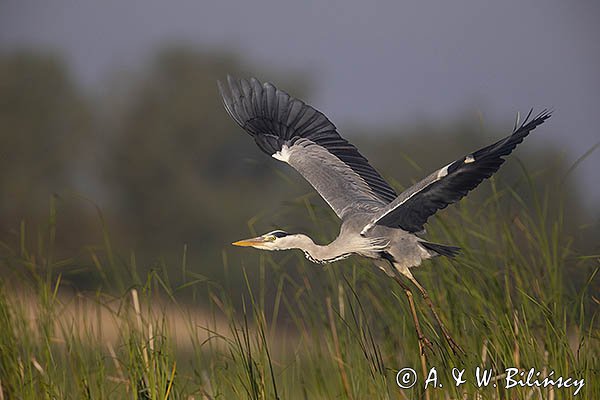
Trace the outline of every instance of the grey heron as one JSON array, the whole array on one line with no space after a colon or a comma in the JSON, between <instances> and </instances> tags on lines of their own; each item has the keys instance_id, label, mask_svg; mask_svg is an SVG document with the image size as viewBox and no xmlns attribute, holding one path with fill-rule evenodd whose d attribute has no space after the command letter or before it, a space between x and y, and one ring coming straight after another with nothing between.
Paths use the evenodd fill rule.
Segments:
<instances>
[{"instance_id":1,"label":"grey heron","mask_svg":"<svg viewBox=\"0 0 600 400\"><path fill-rule=\"evenodd\" d=\"M268 83L262 83L255 78L238 80L228 76L227 85L217 82L227 112L240 126L252 136L260 149L272 157L293 167L311 184L341 220L340 233L334 241L326 245L317 244L305 234L291 234L278 229L257 237L235 242L235 246L249 246L263 250L301 249L310 261L317 263L330 263L354 255L364 256L400 284L408 298L421 349L433 346L422 333L415 309L411 290L402 277L406 278L418 289L434 316L445 338L454 352L461 350L445 327L424 287L416 279L410 271L424 260L439 256L453 257L460 251L458 247L430 242L421 237L428 218L438 211L459 200L498 170L504 160L529 133L551 116L546 109L530 120L532 110L521 124L517 124L509 136L447 164L398 195L352 144L340 136L334 124L321 112Z\"/></svg>"}]
</instances>

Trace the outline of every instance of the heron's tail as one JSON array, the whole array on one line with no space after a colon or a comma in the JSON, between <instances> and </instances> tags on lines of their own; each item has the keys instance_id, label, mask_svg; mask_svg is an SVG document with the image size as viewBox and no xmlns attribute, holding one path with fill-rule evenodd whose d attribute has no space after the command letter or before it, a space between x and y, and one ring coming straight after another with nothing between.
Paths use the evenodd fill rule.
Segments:
<instances>
[{"instance_id":1,"label":"heron's tail","mask_svg":"<svg viewBox=\"0 0 600 400\"><path fill-rule=\"evenodd\" d=\"M419 244L426 248L428 250L432 251L436 255L440 255L448 257L454 257L461 251L460 247L445 245L429 242L423 241L419 241Z\"/></svg>"}]
</instances>

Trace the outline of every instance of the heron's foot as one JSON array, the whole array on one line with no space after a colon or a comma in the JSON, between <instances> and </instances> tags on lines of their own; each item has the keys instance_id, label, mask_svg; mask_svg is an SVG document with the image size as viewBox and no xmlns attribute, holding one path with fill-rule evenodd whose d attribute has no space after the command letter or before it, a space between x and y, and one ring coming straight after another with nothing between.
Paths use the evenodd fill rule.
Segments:
<instances>
[{"instance_id":1,"label":"heron's foot","mask_svg":"<svg viewBox=\"0 0 600 400\"><path fill-rule=\"evenodd\" d=\"M419 334L418 337L420 348L421 351L424 356L426 352L426 350L428 350L432 353L434 353L434 349L433 344L429 339L422 334Z\"/></svg>"}]
</instances>

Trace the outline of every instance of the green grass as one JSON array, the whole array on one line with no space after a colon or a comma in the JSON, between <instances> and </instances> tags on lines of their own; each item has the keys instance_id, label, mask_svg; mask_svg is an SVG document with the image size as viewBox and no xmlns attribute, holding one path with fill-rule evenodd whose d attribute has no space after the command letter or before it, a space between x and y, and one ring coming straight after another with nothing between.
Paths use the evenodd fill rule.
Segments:
<instances>
[{"instance_id":1,"label":"green grass","mask_svg":"<svg viewBox=\"0 0 600 400\"><path fill-rule=\"evenodd\" d=\"M98 399L102 398L163 399L340 399L412 399L428 397L434 399L550 399L573 398L574 388L505 388L503 377L479 389L473 376L476 367L491 368L497 376L509 367L540 370L542 377L547 374L586 380L576 399L600 399L600 345L597 299L599 256L576 253L560 206L552 208L551 195L538 195L532 181L519 191L493 189L487 201L475 204L468 199L430 222L428 237L463 247L463 254L455 259L439 258L425 264L414 273L430 293L449 329L467 354L455 357L441 338L424 303L415 295L426 334L434 343L434 353L427 353L427 370L435 366L441 387L424 390L418 346L407 302L398 286L366 261L355 259L324 267L308 264L299 253L263 254L257 265L230 265L224 256L224 268L244 280L244 288L204 278L201 265L188 265L184 248L181 265L170 268L161 264L146 276L138 276L135 255L124 259L115 253L106 229L103 244L63 260L54 256L57 214L52 210L48 225L32 235L23 223L15 244L1 244L0 311L0 399ZM75 292L65 282L65 273L74 269L97 275L100 281L97 291ZM419 383L411 389L400 389L396 383L396 373L407 366L419 372ZM321 228L323 210L315 210L306 202L307 216ZM464 368L466 383L456 387L450 371Z\"/></svg>"}]
</instances>

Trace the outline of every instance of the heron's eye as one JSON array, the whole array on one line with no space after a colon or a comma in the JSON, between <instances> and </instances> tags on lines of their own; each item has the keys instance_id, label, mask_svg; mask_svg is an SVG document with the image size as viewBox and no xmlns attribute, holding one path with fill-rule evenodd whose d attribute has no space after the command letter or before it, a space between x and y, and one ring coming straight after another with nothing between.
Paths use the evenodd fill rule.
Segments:
<instances>
[{"instance_id":1,"label":"heron's eye","mask_svg":"<svg viewBox=\"0 0 600 400\"><path fill-rule=\"evenodd\" d=\"M270 241L271 241L271 242L276 240L276 236L272 235L267 235L263 238L265 238L265 240Z\"/></svg>"}]
</instances>

